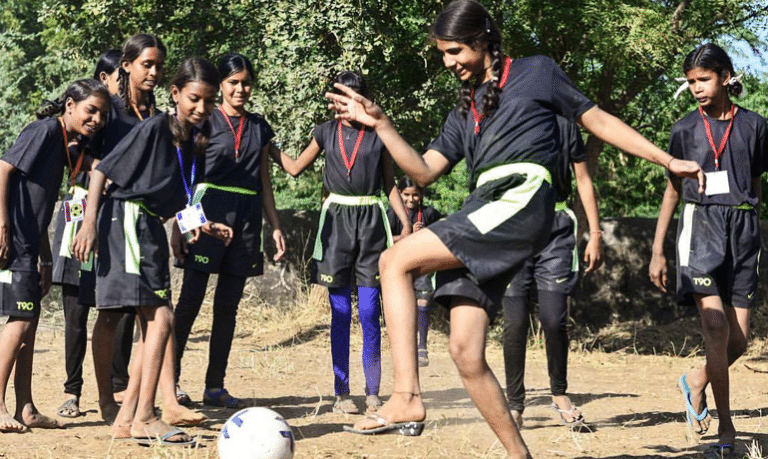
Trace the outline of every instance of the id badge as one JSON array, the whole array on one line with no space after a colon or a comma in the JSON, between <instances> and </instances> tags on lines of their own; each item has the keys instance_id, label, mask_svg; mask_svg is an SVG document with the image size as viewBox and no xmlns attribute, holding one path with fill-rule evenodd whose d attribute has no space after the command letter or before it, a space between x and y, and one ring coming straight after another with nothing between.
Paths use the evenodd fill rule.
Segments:
<instances>
[{"instance_id":1,"label":"id badge","mask_svg":"<svg viewBox=\"0 0 768 459\"><path fill-rule=\"evenodd\" d=\"M64 201L65 221L68 222L78 222L84 220L84 216L86 207L86 199L72 199L74 200Z\"/></svg>"},{"instance_id":2,"label":"id badge","mask_svg":"<svg viewBox=\"0 0 768 459\"><path fill-rule=\"evenodd\" d=\"M705 173L706 179L705 194L709 196L721 194L726 194L730 193L729 186L728 175L728 171L718 171L712 172Z\"/></svg>"},{"instance_id":3,"label":"id badge","mask_svg":"<svg viewBox=\"0 0 768 459\"><path fill-rule=\"evenodd\" d=\"M182 234L187 233L192 230L198 228L208 222L207 221L201 204L199 203L188 206L184 209L176 214L178 225Z\"/></svg>"}]
</instances>

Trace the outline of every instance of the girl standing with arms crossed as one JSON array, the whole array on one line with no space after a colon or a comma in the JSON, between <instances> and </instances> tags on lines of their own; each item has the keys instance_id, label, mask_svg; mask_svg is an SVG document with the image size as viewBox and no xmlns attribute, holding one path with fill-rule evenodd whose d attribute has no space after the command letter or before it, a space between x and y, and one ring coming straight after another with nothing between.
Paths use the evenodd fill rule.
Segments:
<instances>
[{"instance_id":1,"label":"girl standing with arms crossed","mask_svg":"<svg viewBox=\"0 0 768 459\"><path fill-rule=\"evenodd\" d=\"M525 402L525 390L524 381L526 350L530 320L529 309L529 298L532 285L535 280L538 299L540 324L544 331L553 410L557 411L563 424L574 426L584 422L583 415L573 404L567 393L567 364L569 341L567 326L568 310L568 297L574 293L577 285L579 268L577 240L580 236L575 215L567 206L566 200L571 191L571 165L575 174L577 187L590 229L590 237L584 253L584 260L587 265L585 273L592 272L602 264L601 235L599 228L599 215L593 184L587 168L587 156L578 125L558 115L557 120L560 143L560 157L554 185L556 194L555 216L549 239L545 248L533 257L527 260L511 281L502 301L504 316L504 356L507 397L511 414L518 427L522 427Z\"/></svg>"},{"instance_id":2,"label":"girl standing with arms crossed","mask_svg":"<svg viewBox=\"0 0 768 459\"><path fill-rule=\"evenodd\" d=\"M425 190L407 176L403 176L398 183L398 188L408 216L415 232L442 218L439 212L433 207L423 205ZM429 365L427 338L429 326L429 306L434 294L434 275L425 275L414 279L414 289L417 300L418 320L418 343L417 348L418 364L421 368ZM387 212L391 226L394 242L399 241L402 226L391 207Z\"/></svg>"},{"instance_id":3,"label":"girl standing with arms crossed","mask_svg":"<svg viewBox=\"0 0 768 459\"><path fill-rule=\"evenodd\" d=\"M381 344L378 266L379 256L391 241L391 232L380 196L383 185L390 203L404 226L403 235L410 234L411 226L394 180L392 161L382 141L370 128L345 120L332 120L315 127L312 141L296 160L273 149L270 154L288 172L295 177L312 164L322 151L326 152L323 184L330 194L323 204L313 256L317 272L317 283L328 287L332 312L331 339L334 372L335 402L332 411L340 413L358 413L358 408L349 397L349 347L351 316L351 287L357 284L359 314L363 335L363 366L366 382L366 410L376 410L381 404L378 396L381 374ZM368 92L365 80L357 73L346 71L336 77L335 82L352 88L367 96Z\"/></svg>"},{"instance_id":4,"label":"girl standing with arms crossed","mask_svg":"<svg viewBox=\"0 0 768 459\"><path fill-rule=\"evenodd\" d=\"M32 428L53 428L60 427L57 421L38 412L32 399L31 382L32 378L35 337L41 307L40 302L51 286L51 254L47 232L62 180L64 165L69 166L70 178L74 180L83 161L85 137L92 137L103 125L111 101L107 89L95 80L79 80L72 84L59 99L51 103L37 114L39 119L26 127L0 161L0 273L0 314L10 316L0 336L0 432L22 432ZM7 385L15 365L16 413L12 417L5 404Z\"/></svg>"},{"instance_id":5,"label":"girl standing with arms crossed","mask_svg":"<svg viewBox=\"0 0 768 459\"><path fill-rule=\"evenodd\" d=\"M240 54L232 53L224 56L219 62L220 86L224 101L211 115L211 138L205 153L205 180L196 188L195 201L201 202L208 218L232 226L234 233L232 241L228 246L216 238L204 235L194 244L174 247L174 253L184 266L184 278L180 296L175 309L176 379L181 374L181 361L187 340L204 298L210 273L219 273L213 304L213 319L209 347L209 360L203 397L203 404L239 409L246 406L239 398L231 396L224 387L224 378L236 323L236 315L247 277L263 275L262 230L262 203L273 232L273 237L277 250L274 261L281 259L285 251L285 244L279 224L269 172L268 149L275 134L262 115L248 112L245 107L251 95L254 72L250 61Z\"/></svg>"},{"instance_id":6,"label":"girl standing with arms crossed","mask_svg":"<svg viewBox=\"0 0 768 459\"><path fill-rule=\"evenodd\" d=\"M546 244L554 214L555 199L551 176L559 159L556 114L578 121L600 138L628 152L668 167L675 173L697 177L701 171L695 163L678 160L663 152L615 117L599 109L579 92L553 60L540 56L512 60L501 52L501 37L490 15L480 4L469 0L459 0L448 5L431 29L445 65L463 81L459 106L450 113L441 133L422 156L405 142L379 107L347 87L336 85L343 95L328 93L341 119L353 120L372 127L403 171L423 186L432 182L466 158L472 191L461 210L403 240L383 253L380 262L381 281L395 376L392 396L374 417L360 420L351 431L362 434L392 432L420 434L426 414L421 397L416 356L416 316L412 278L440 270L436 298L451 307L450 351L471 398L512 458L532 457L511 417L502 389L485 360L485 343L489 325L501 306L501 298L512 275Z\"/></svg>"},{"instance_id":7,"label":"girl standing with arms crossed","mask_svg":"<svg viewBox=\"0 0 768 459\"><path fill-rule=\"evenodd\" d=\"M64 384L66 399L56 411L59 416L73 418L81 415L79 403L83 384L82 372L87 344L87 323L89 311L94 304L95 274L87 265L81 271L81 263L73 257L70 250L72 241L79 226L78 221L67 221L67 213L63 204L57 214L52 250L53 261L52 280L53 285L61 285L63 309L65 321L65 366L67 378ZM103 84L112 95L118 91L117 79L121 50L110 50L102 54L96 66L93 78ZM77 203L87 197L88 180L91 156L77 167L79 173L73 179L67 195L63 201L75 200ZM125 377L122 389L127 385L127 359L124 368ZM91 147L88 153L94 155Z\"/></svg>"},{"instance_id":8,"label":"girl standing with arms crossed","mask_svg":"<svg viewBox=\"0 0 768 459\"><path fill-rule=\"evenodd\" d=\"M697 305L705 342L706 365L681 375L678 384L684 399L688 424L697 433L704 434L710 425L704 392L707 384L711 384L718 415L718 442L712 445L712 454L717 457L734 454L734 443L737 433L731 418L729 394L729 366L745 352L748 343L750 310L757 287L759 254L761 248L758 211L761 199L760 178L768 158L767 123L760 115L735 105L729 96L740 94L743 88L726 53L715 44L709 43L696 48L685 57L683 68L690 89L700 107L674 124L670 136L669 151L674 157L694 161L707 173L707 194L699 195L693 181L670 176L664 195L657 224L649 273L651 280L663 293L667 290L667 271L663 248L664 238L681 196L685 202L678 225L677 240L677 299L680 304Z\"/></svg>"},{"instance_id":9,"label":"girl standing with arms crossed","mask_svg":"<svg viewBox=\"0 0 768 459\"><path fill-rule=\"evenodd\" d=\"M81 261L89 259L96 238L98 214L99 253L97 271L96 304L99 309L135 307L141 331L141 340L133 356L132 371L125 397L112 427L114 438L133 438L144 441L158 439L162 444L181 445L193 444L193 440L181 430L170 427L155 416L154 409L156 391L172 331L173 315L171 304L168 243L162 221L191 205L193 186L198 179L202 161L198 160L207 146L210 130L207 120L214 106L219 80L215 67L205 60L194 58L182 63L171 82L172 105L176 108L176 113L159 113L132 129L115 148L97 166L92 176L85 219L74 243L73 252ZM199 228L226 240L231 239L232 230L224 225L208 222ZM98 208L107 178L113 181L107 189L103 205ZM180 237L178 226L174 224L174 237Z\"/></svg>"}]
</instances>

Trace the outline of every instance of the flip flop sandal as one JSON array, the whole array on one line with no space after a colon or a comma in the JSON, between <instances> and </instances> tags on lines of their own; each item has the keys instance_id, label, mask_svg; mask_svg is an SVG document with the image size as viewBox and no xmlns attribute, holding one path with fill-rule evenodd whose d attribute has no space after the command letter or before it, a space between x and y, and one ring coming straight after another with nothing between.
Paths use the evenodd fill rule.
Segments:
<instances>
[{"instance_id":1,"label":"flip flop sandal","mask_svg":"<svg viewBox=\"0 0 768 459\"><path fill-rule=\"evenodd\" d=\"M232 409L241 409L247 407L247 406L241 399L231 396L226 389L222 389L212 392L206 389L203 396L203 404L205 405L219 407L224 407Z\"/></svg>"},{"instance_id":2,"label":"flip flop sandal","mask_svg":"<svg viewBox=\"0 0 768 459\"><path fill-rule=\"evenodd\" d=\"M689 427L692 431L700 435L704 435L708 431L708 427L702 427L700 423L709 416L708 409L705 405L701 413L697 412L691 403L692 393L685 374L683 374L678 381L678 386L684 399L686 410L686 420ZM694 426L694 420L699 423L699 427L697 430Z\"/></svg>"},{"instance_id":3,"label":"flip flop sandal","mask_svg":"<svg viewBox=\"0 0 768 459\"><path fill-rule=\"evenodd\" d=\"M79 399L74 397L66 400L57 410L57 415L62 417L71 418L76 418L82 415L82 414L79 408Z\"/></svg>"},{"instance_id":4,"label":"flip flop sandal","mask_svg":"<svg viewBox=\"0 0 768 459\"><path fill-rule=\"evenodd\" d=\"M376 413L368 413L365 417L377 422L380 426L370 429L358 429L348 426L344 426L342 430L352 433L363 435L374 435L391 433L395 433L406 436L420 436L425 426L424 422L415 421L392 423Z\"/></svg>"},{"instance_id":5,"label":"flip flop sandal","mask_svg":"<svg viewBox=\"0 0 768 459\"><path fill-rule=\"evenodd\" d=\"M737 457L734 453L735 449L732 443L725 442L723 443L717 443L710 445L708 450L704 454L706 458L711 459L718 459L730 457Z\"/></svg>"},{"instance_id":6,"label":"flip flop sandal","mask_svg":"<svg viewBox=\"0 0 768 459\"><path fill-rule=\"evenodd\" d=\"M151 446L154 442L164 446L194 446L197 441L193 438L187 441L174 441L168 440L173 436L181 434L185 434L185 432L178 428L173 428L164 434L157 437L132 437L132 439L142 446Z\"/></svg>"},{"instance_id":7,"label":"flip flop sandal","mask_svg":"<svg viewBox=\"0 0 768 459\"><path fill-rule=\"evenodd\" d=\"M176 385L176 399L179 404L183 406L188 406L192 404L192 401L189 395L182 389L181 389L179 385Z\"/></svg>"},{"instance_id":8,"label":"flip flop sandal","mask_svg":"<svg viewBox=\"0 0 768 459\"><path fill-rule=\"evenodd\" d=\"M572 406L572 408L568 410L564 410L559 408L556 404L553 403L550 405L553 410L559 414L562 424L568 426L574 426L585 425L585 420L583 415L576 406Z\"/></svg>"}]
</instances>

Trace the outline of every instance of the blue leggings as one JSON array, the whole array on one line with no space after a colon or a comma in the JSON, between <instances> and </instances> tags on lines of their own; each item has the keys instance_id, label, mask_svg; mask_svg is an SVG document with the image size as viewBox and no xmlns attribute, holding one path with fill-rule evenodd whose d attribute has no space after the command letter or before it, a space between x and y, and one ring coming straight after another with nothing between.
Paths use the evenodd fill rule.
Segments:
<instances>
[{"instance_id":1,"label":"blue leggings","mask_svg":"<svg viewBox=\"0 0 768 459\"><path fill-rule=\"evenodd\" d=\"M358 309L363 335L363 366L366 382L365 395L378 395L381 377L381 334L379 318L380 314L379 288L358 286ZM334 386L336 395L346 395L350 393L349 382L349 361L351 314L351 287L347 286L339 288L329 288L330 300L332 312L331 331L331 347L334 375Z\"/></svg>"}]
</instances>

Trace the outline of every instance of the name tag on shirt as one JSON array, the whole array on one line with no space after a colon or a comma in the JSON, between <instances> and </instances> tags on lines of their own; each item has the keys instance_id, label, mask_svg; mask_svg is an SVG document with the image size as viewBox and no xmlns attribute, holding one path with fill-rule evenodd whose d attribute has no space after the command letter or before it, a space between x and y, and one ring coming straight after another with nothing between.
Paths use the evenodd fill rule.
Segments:
<instances>
[{"instance_id":1,"label":"name tag on shirt","mask_svg":"<svg viewBox=\"0 0 768 459\"><path fill-rule=\"evenodd\" d=\"M176 214L178 225L182 233L187 233L192 230L198 228L208 222L207 221L201 204L197 202L197 204L189 206Z\"/></svg>"},{"instance_id":2,"label":"name tag on shirt","mask_svg":"<svg viewBox=\"0 0 768 459\"><path fill-rule=\"evenodd\" d=\"M729 188L728 174L727 171L718 171L712 172L705 173L706 181L705 194L709 196L721 194L726 194L730 193Z\"/></svg>"},{"instance_id":3,"label":"name tag on shirt","mask_svg":"<svg viewBox=\"0 0 768 459\"><path fill-rule=\"evenodd\" d=\"M67 222L78 222L84 220L84 216L86 207L86 199L73 199L75 200L64 201L63 206L64 204L65 220Z\"/></svg>"}]
</instances>

